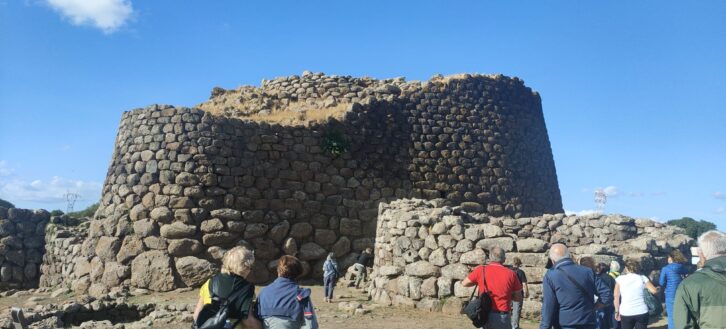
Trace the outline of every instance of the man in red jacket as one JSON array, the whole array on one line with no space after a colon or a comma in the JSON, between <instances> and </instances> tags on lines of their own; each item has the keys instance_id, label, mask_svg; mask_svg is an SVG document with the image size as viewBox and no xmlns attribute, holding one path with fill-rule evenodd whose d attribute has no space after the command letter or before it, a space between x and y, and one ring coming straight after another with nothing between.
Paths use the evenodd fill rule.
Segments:
<instances>
[{"instance_id":1,"label":"man in red jacket","mask_svg":"<svg viewBox=\"0 0 726 329\"><path fill-rule=\"evenodd\" d=\"M477 267L462 281L462 285L466 287L477 285L479 294L485 291L490 291L493 304L485 329L511 329L511 319L510 314L512 301L516 301L521 302L523 298L522 291L522 286L515 272L508 268L502 265L505 260L505 251L499 247L495 247L490 250L487 265Z\"/></svg>"}]
</instances>

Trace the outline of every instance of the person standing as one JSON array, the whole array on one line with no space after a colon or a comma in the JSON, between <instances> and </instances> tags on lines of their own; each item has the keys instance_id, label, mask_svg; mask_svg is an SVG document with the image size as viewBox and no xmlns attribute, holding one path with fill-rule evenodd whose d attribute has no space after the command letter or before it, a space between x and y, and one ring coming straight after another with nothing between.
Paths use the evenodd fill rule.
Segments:
<instances>
[{"instance_id":1,"label":"person standing","mask_svg":"<svg viewBox=\"0 0 726 329\"><path fill-rule=\"evenodd\" d=\"M512 269L515 273L523 289L523 297L522 301L512 300L512 306L511 321L512 329L519 329L519 324L521 316L521 312L523 304L523 299L529 297L527 279L525 272L521 268L522 262L518 257L514 257L512 261Z\"/></svg>"},{"instance_id":2,"label":"person standing","mask_svg":"<svg viewBox=\"0 0 726 329\"><path fill-rule=\"evenodd\" d=\"M612 260L610 264L610 268L608 274L613 280L614 281L620 274L621 267L620 263L616 260ZM613 325L613 329L621 329L621 325L620 321L615 318L614 306L613 305L612 319ZM613 292L614 290L614 283L613 284Z\"/></svg>"},{"instance_id":3,"label":"person standing","mask_svg":"<svg viewBox=\"0 0 726 329\"><path fill-rule=\"evenodd\" d=\"M608 329L612 328L614 320L614 306L611 304L596 310L596 329ZM615 280L609 273L610 270L607 264L603 263L599 263L596 267L596 275L603 281L612 294L614 292Z\"/></svg>"},{"instance_id":4,"label":"person standing","mask_svg":"<svg viewBox=\"0 0 726 329\"><path fill-rule=\"evenodd\" d=\"M328 254L328 255L326 260L323 265L324 289L325 298L325 302L332 302L334 289L339 273L338 264L335 258L335 254L332 252Z\"/></svg>"},{"instance_id":5,"label":"person standing","mask_svg":"<svg viewBox=\"0 0 726 329\"><path fill-rule=\"evenodd\" d=\"M193 315L194 325L199 326L215 315L219 307L217 298L230 298L228 316L233 319L232 323L241 323L246 328L263 328L252 310L255 291L254 285L246 280L255 260L253 251L242 246L238 246L227 251L223 256L221 272L205 282L199 292L199 299ZM205 307L205 305L213 305L217 307Z\"/></svg>"},{"instance_id":6,"label":"person standing","mask_svg":"<svg viewBox=\"0 0 726 329\"><path fill-rule=\"evenodd\" d=\"M492 301L492 308L484 328L489 329L510 329L513 324L510 315L512 301L522 302L522 285L514 271L502 265L505 259L505 251L499 247L495 247L490 250L488 264L476 267L461 283L465 287L477 286L479 294L489 290Z\"/></svg>"},{"instance_id":7,"label":"person standing","mask_svg":"<svg viewBox=\"0 0 726 329\"><path fill-rule=\"evenodd\" d=\"M621 321L621 328L626 329L646 329L649 321L648 307L645 301L644 288L653 294L657 294L657 289L646 276L640 274L640 265L638 261L634 260L628 260L625 264L625 273L616 278L616 282L614 290L614 299L616 320Z\"/></svg>"},{"instance_id":8,"label":"person standing","mask_svg":"<svg viewBox=\"0 0 726 329\"><path fill-rule=\"evenodd\" d=\"M674 324L676 328L687 329L726 328L726 234L719 231L714 230L703 233L698 239L699 256L704 262L702 269L692 274L684 280L677 289L673 307L674 313Z\"/></svg>"},{"instance_id":9,"label":"person standing","mask_svg":"<svg viewBox=\"0 0 726 329\"><path fill-rule=\"evenodd\" d=\"M360 255L354 265L354 269L356 272L355 288L360 288L360 283L365 281L367 278L367 268L372 266L373 257L371 248L366 248Z\"/></svg>"},{"instance_id":10,"label":"person standing","mask_svg":"<svg viewBox=\"0 0 726 329\"><path fill-rule=\"evenodd\" d=\"M670 252L667 260L669 264L664 267L661 270L659 278L659 285L663 288L665 297L665 303L668 321L668 329L675 329L673 318L673 305L677 289L679 285L688 273L688 269L685 265L687 261L684 255L679 250L675 249Z\"/></svg>"},{"instance_id":11,"label":"person standing","mask_svg":"<svg viewBox=\"0 0 726 329\"><path fill-rule=\"evenodd\" d=\"M560 328L565 329L593 329L596 323L595 316L596 303L593 296L597 297L602 304L609 305L613 298L607 286L595 274L591 269L574 263L565 244L557 243L550 248L549 255L553 265L546 273L543 280L543 298L541 316L540 329Z\"/></svg>"},{"instance_id":12,"label":"person standing","mask_svg":"<svg viewBox=\"0 0 726 329\"><path fill-rule=\"evenodd\" d=\"M303 274L303 267L300 261L293 256L285 255L279 259L277 268L278 278L260 292L258 300L258 312L265 329L299 329L303 327L313 329L318 329L317 320L315 316L314 309L310 296L310 289L298 287L297 279Z\"/></svg>"}]
</instances>

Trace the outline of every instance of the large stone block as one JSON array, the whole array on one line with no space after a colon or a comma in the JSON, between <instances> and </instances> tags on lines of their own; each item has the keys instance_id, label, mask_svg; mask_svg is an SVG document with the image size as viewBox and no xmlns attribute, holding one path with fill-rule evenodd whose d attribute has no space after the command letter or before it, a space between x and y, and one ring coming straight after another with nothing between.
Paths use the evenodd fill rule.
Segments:
<instances>
[{"instance_id":1,"label":"large stone block","mask_svg":"<svg viewBox=\"0 0 726 329\"><path fill-rule=\"evenodd\" d=\"M175 287L171 262L171 258L162 251L154 250L142 253L133 260L131 266L131 279L130 284L135 287L149 289L149 290L163 292L173 290Z\"/></svg>"},{"instance_id":2,"label":"large stone block","mask_svg":"<svg viewBox=\"0 0 726 329\"><path fill-rule=\"evenodd\" d=\"M121 240L117 237L112 237L102 236L98 241L96 245L95 252L98 257L105 262L112 262L116 260L116 256L121 246Z\"/></svg>"},{"instance_id":3,"label":"large stone block","mask_svg":"<svg viewBox=\"0 0 726 329\"><path fill-rule=\"evenodd\" d=\"M188 287L199 287L210 278L218 271L215 265L206 260L191 256L176 258L175 263L176 270L180 277L182 282Z\"/></svg>"}]
</instances>

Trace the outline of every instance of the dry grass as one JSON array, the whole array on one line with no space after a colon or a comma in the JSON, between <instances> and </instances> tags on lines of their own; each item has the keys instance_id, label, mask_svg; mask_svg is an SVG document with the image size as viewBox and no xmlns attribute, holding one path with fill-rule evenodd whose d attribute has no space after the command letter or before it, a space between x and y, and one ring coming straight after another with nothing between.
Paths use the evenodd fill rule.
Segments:
<instances>
[{"instance_id":1,"label":"dry grass","mask_svg":"<svg viewBox=\"0 0 726 329\"><path fill-rule=\"evenodd\" d=\"M306 104L300 106L301 102L296 102L289 105L287 109L282 109L273 111L269 114L255 114L248 116L240 117L240 119L261 122L274 123L287 126L302 125L306 126L317 123L325 123L328 119L333 118L338 120L342 120L348 111L349 104L345 103L341 103L331 107L312 107Z\"/></svg>"}]
</instances>

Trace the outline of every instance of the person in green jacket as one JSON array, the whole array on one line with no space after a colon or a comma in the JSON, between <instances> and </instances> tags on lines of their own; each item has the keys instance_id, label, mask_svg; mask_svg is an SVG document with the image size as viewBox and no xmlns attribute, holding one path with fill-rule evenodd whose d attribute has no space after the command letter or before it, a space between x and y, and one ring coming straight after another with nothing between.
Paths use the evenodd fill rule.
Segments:
<instances>
[{"instance_id":1,"label":"person in green jacket","mask_svg":"<svg viewBox=\"0 0 726 329\"><path fill-rule=\"evenodd\" d=\"M681 329L697 329L726 328L726 233L713 230L703 234L698 238L699 252L699 257L705 261L704 268L687 277L679 286L676 293L674 305L674 319L675 327Z\"/></svg>"}]
</instances>

